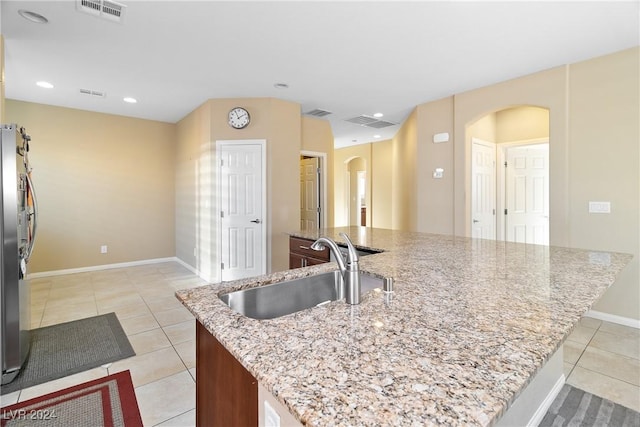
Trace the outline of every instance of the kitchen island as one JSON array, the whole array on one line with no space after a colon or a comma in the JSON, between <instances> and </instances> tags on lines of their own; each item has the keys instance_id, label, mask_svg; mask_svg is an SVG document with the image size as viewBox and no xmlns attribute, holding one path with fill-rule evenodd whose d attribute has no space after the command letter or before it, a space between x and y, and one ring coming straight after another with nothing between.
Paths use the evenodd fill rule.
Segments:
<instances>
[{"instance_id":1,"label":"kitchen island","mask_svg":"<svg viewBox=\"0 0 640 427\"><path fill-rule=\"evenodd\" d=\"M270 320L255 320L234 312L218 298L220 294L337 269L333 262L237 281L178 291L176 295L204 327L241 365L303 425L492 425L498 422L535 377L556 354L581 317L597 301L632 257L628 255L359 227L346 227L291 234L311 240L324 235L341 242L338 232L346 232L358 248L383 251L360 259L360 270L381 277L394 277L395 284L392 296L375 290L364 294L360 305L352 306L341 300Z\"/></svg>"}]
</instances>

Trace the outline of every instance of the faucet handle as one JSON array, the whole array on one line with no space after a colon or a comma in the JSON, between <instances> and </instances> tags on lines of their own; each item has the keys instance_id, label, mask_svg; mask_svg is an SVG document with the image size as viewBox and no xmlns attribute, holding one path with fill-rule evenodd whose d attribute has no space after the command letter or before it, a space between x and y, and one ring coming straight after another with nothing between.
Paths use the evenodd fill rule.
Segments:
<instances>
[{"instance_id":1,"label":"faucet handle","mask_svg":"<svg viewBox=\"0 0 640 427\"><path fill-rule=\"evenodd\" d=\"M359 261L359 256L356 250L347 234L343 232L340 232L339 235L345 239L348 249L349 255L348 262L350 263Z\"/></svg>"}]
</instances>

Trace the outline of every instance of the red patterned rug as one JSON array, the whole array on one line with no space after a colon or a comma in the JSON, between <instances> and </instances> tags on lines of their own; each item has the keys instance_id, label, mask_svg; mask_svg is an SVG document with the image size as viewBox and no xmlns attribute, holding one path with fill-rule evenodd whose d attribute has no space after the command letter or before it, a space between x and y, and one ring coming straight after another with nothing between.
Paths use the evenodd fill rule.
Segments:
<instances>
[{"instance_id":1,"label":"red patterned rug","mask_svg":"<svg viewBox=\"0 0 640 427\"><path fill-rule=\"evenodd\" d=\"M40 427L69 426L139 427L143 426L131 378L129 371L124 371L29 400L5 407L0 409L2 427L32 426L36 425Z\"/></svg>"}]
</instances>

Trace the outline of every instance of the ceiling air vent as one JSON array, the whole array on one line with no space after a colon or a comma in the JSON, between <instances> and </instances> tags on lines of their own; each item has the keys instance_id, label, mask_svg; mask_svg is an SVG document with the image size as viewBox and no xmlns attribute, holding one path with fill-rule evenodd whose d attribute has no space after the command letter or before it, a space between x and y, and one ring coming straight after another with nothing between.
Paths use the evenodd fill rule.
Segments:
<instances>
[{"instance_id":1,"label":"ceiling air vent","mask_svg":"<svg viewBox=\"0 0 640 427\"><path fill-rule=\"evenodd\" d=\"M397 124L383 120L381 120L371 117L364 115L363 115L349 119L345 121L364 126L373 128L377 128L377 129L395 125Z\"/></svg>"},{"instance_id":2,"label":"ceiling air vent","mask_svg":"<svg viewBox=\"0 0 640 427\"><path fill-rule=\"evenodd\" d=\"M331 112L325 110L319 109L315 109L304 113L307 115L317 117L323 117L332 114Z\"/></svg>"},{"instance_id":3,"label":"ceiling air vent","mask_svg":"<svg viewBox=\"0 0 640 427\"><path fill-rule=\"evenodd\" d=\"M350 119L346 119L347 122L350 122L356 124L363 125L367 125L374 122L378 121L378 119L372 117L364 116L366 115L362 115Z\"/></svg>"},{"instance_id":4,"label":"ceiling air vent","mask_svg":"<svg viewBox=\"0 0 640 427\"><path fill-rule=\"evenodd\" d=\"M82 89L81 87L80 92L82 94L96 97L105 98L107 93L100 91L86 89Z\"/></svg>"},{"instance_id":5,"label":"ceiling air vent","mask_svg":"<svg viewBox=\"0 0 640 427\"><path fill-rule=\"evenodd\" d=\"M382 128L395 125L395 123L390 122L382 120L377 120L376 122L368 123L370 124L365 124L365 126L373 128Z\"/></svg>"},{"instance_id":6,"label":"ceiling air vent","mask_svg":"<svg viewBox=\"0 0 640 427\"><path fill-rule=\"evenodd\" d=\"M123 19L126 6L111 0L77 0L76 4L77 10L112 21L121 23Z\"/></svg>"}]
</instances>

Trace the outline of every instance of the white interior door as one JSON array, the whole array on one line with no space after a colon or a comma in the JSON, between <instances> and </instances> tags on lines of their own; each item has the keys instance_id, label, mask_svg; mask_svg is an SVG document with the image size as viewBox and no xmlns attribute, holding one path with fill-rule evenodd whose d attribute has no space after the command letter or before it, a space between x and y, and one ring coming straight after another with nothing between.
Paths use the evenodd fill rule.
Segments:
<instances>
[{"instance_id":1,"label":"white interior door","mask_svg":"<svg viewBox=\"0 0 640 427\"><path fill-rule=\"evenodd\" d=\"M300 225L302 230L311 230L320 228L320 196L319 198L320 182L319 177L320 171L319 158L315 157L310 157L301 159L300 164L300 201L301 199Z\"/></svg>"},{"instance_id":2,"label":"white interior door","mask_svg":"<svg viewBox=\"0 0 640 427\"><path fill-rule=\"evenodd\" d=\"M549 148L548 143L507 148L506 185L506 240L516 242L549 245Z\"/></svg>"},{"instance_id":3,"label":"white interior door","mask_svg":"<svg viewBox=\"0 0 640 427\"><path fill-rule=\"evenodd\" d=\"M221 251L221 280L226 281L259 275L266 273L266 261L265 168L265 154L264 143L239 142L218 142L217 154L219 163L219 185L218 198L221 211L220 227Z\"/></svg>"},{"instance_id":4,"label":"white interior door","mask_svg":"<svg viewBox=\"0 0 640 427\"><path fill-rule=\"evenodd\" d=\"M472 169L471 174L472 178L471 215L471 234L473 238L496 239L496 218L495 214L496 194L496 144L474 138L472 140Z\"/></svg>"}]
</instances>

